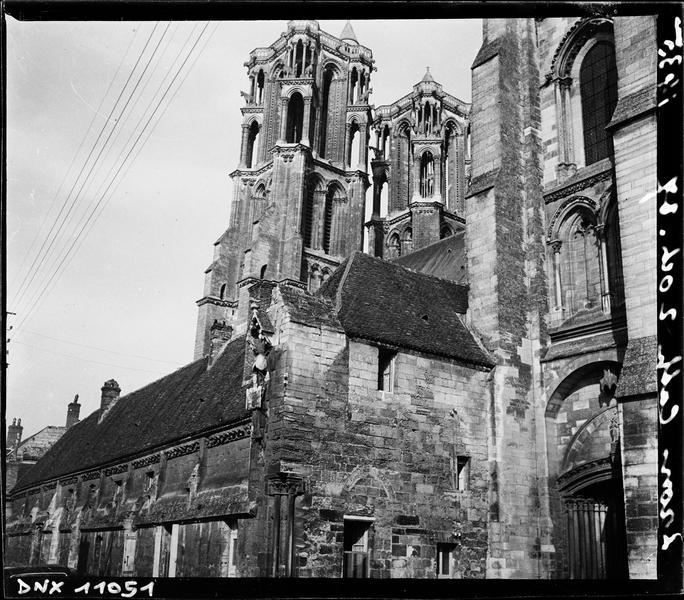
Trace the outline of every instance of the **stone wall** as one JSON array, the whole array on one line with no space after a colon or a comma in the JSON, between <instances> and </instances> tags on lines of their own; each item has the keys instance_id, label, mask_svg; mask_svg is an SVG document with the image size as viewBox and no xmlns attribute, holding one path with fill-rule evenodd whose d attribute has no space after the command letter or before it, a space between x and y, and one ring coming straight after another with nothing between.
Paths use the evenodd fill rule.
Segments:
<instances>
[{"instance_id":1,"label":"stone wall","mask_svg":"<svg viewBox=\"0 0 684 600\"><path fill-rule=\"evenodd\" d=\"M266 457L267 469L302 476L305 492L297 502L295 512L296 572L299 576L334 577L342 576L346 517L368 518L369 534L368 574L372 577L436 577L436 544L453 544L451 577L484 577L486 571L488 483L486 415L482 410L488 400L487 373L449 360L401 351L395 357L393 391L378 391L378 347L347 339L341 331L328 327L311 327L290 321L282 307L277 312L281 344L271 386L277 390L287 372L286 389L269 397L269 425ZM458 490L457 457L469 457L468 490Z\"/></svg>"}]
</instances>

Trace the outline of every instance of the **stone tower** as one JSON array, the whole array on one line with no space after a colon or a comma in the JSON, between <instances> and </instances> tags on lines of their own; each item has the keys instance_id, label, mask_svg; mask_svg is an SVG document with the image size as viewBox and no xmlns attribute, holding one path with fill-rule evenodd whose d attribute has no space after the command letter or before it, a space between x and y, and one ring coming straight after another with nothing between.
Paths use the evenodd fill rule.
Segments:
<instances>
[{"instance_id":1,"label":"stone tower","mask_svg":"<svg viewBox=\"0 0 684 600\"><path fill-rule=\"evenodd\" d=\"M243 92L244 99L240 164L231 174L233 190L229 228L215 244L214 260L207 270L203 297L198 302L199 310L195 352L196 360L208 354L211 341L211 327L216 320L234 328L247 322L248 307L247 288L257 280L294 281L315 291L347 255L362 248L365 195L368 186L368 144L371 116L369 103L370 81L374 61L370 50L359 44L349 22L339 38L320 30L317 21L290 21L286 32L270 47L253 49L247 62L250 92Z\"/></svg>"},{"instance_id":2,"label":"stone tower","mask_svg":"<svg viewBox=\"0 0 684 600\"><path fill-rule=\"evenodd\" d=\"M376 256L392 258L412 252L452 234L464 227L463 201L466 176L466 142L470 105L444 92L441 85L434 80L428 68L422 80L413 87L413 91L392 104L377 107L373 124L376 137L372 163L373 179L373 211L368 224L368 252Z\"/></svg>"}]
</instances>

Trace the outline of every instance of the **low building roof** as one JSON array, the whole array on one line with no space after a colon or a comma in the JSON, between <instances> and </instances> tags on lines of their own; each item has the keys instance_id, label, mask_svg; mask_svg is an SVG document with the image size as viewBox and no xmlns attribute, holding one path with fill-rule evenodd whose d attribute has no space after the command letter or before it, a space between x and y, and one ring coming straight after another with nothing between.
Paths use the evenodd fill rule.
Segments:
<instances>
[{"instance_id":1,"label":"low building roof","mask_svg":"<svg viewBox=\"0 0 684 600\"><path fill-rule=\"evenodd\" d=\"M392 260L393 263L429 275L453 281L459 284L467 284L467 275L465 249L464 230L458 230L452 235L418 250Z\"/></svg>"},{"instance_id":2,"label":"low building roof","mask_svg":"<svg viewBox=\"0 0 684 600\"><path fill-rule=\"evenodd\" d=\"M339 321L348 336L395 347L406 348L456 359L478 366L490 368L495 364L493 359L480 345L456 313L464 314L467 309L467 288L454 282L409 270L401 266L358 252L348 258L321 288L318 293L333 300Z\"/></svg>"},{"instance_id":3,"label":"low building roof","mask_svg":"<svg viewBox=\"0 0 684 600\"><path fill-rule=\"evenodd\" d=\"M245 346L245 336L240 336L230 342L211 368L207 371L207 358L200 359L132 393L120 398L102 421L98 424L99 409L67 430L62 436L34 466L19 479L13 491L24 489L43 481L121 461L127 458L150 452L178 440L248 418L242 388Z\"/></svg>"}]
</instances>

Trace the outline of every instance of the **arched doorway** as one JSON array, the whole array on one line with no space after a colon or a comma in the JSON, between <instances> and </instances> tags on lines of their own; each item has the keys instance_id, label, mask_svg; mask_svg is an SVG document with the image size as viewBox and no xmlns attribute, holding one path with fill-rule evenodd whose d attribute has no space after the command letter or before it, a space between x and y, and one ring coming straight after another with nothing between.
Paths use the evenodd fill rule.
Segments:
<instances>
[{"instance_id":1,"label":"arched doorway","mask_svg":"<svg viewBox=\"0 0 684 600\"><path fill-rule=\"evenodd\" d=\"M620 365L614 361L605 360L583 365L573 371L559 384L551 397L546 410L547 450L549 473L549 495L557 562L557 577L577 579L621 579L627 577L627 566L620 438L621 432L617 403L614 396Z\"/></svg>"}]
</instances>

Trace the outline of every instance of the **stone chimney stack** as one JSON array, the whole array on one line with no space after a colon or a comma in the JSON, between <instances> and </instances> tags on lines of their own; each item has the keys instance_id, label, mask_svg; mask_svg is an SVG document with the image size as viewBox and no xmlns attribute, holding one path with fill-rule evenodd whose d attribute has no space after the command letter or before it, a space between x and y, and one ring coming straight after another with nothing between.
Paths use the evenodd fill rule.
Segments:
<instances>
[{"instance_id":1,"label":"stone chimney stack","mask_svg":"<svg viewBox=\"0 0 684 600\"><path fill-rule=\"evenodd\" d=\"M210 347L207 368L211 368L215 361L221 353L231 338L233 329L230 325L228 325L223 321L214 320L214 322L210 329Z\"/></svg>"},{"instance_id":2,"label":"stone chimney stack","mask_svg":"<svg viewBox=\"0 0 684 600\"><path fill-rule=\"evenodd\" d=\"M21 419L14 418L12 424L8 426L7 439L7 448L16 448L20 444L22 437L23 428L21 424Z\"/></svg>"},{"instance_id":3,"label":"stone chimney stack","mask_svg":"<svg viewBox=\"0 0 684 600\"><path fill-rule=\"evenodd\" d=\"M120 389L119 385L115 380L111 379L111 380L106 381L101 389L101 407L98 423L102 421L107 412L116 404L120 396Z\"/></svg>"},{"instance_id":4,"label":"stone chimney stack","mask_svg":"<svg viewBox=\"0 0 684 600\"><path fill-rule=\"evenodd\" d=\"M69 403L67 412L66 423L66 427L67 429L79 422L80 408L79 400L79 396L80 395L76 394L73 401Z\"/></svg>"}]
</instances>

